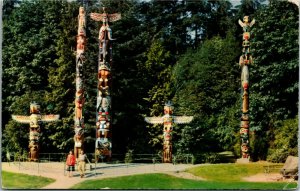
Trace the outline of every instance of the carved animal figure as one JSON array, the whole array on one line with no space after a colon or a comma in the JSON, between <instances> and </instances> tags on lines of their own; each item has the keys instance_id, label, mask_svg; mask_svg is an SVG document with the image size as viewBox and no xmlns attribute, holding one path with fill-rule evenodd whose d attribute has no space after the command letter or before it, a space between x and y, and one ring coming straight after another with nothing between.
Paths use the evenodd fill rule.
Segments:
<instances>
[{"instance_id":1,"label":"carved animal figure","mask_svg":"<svg viewBox=\"0 0 300 191\"><path fill-rule=\"evenodd\" d=\"M38 160L39 150L39 145L36 143L32 141L31 141L29 145L29 160L32 161L36 161Z\"/></svg>"},{"instance_id":2,"label":"carved animal figure","mask_svg":"<svg viewBox=\"0 0 300 191\"><path fill-rule=\"evenodd\" d=\"M164 145L163 155L165 156L163 158L164 162L173 162L171 161L172 155L172 145L167 143Z\"/></svg>"},{"instance_id":3,"label":"carved animal figure","mask_svg":"<svg viewBox=\"0 0 300 191\"><path fill-rule=\"evenodd\" d=\"M163 131L164 140L169 141L173 140L172 139L172 131L173 129L171 124L169 125L164 125L164 133Z\"/></svg>"},{"instance_id":4,"label":"carved animal figure","mask_svg":"<svg viewBox=\"0 0 300 191\"><path fill-rule=\"evenodd\" d=\"M86 20L84 7L80 7L79 9L78 22L78 34L83 35L85 36L85 32L84 28L86 27Z\"/></svg>"},{"instance_id":5,"label":"carved animal figure","mask_svg":"<svg viewBox=\"0 0 300 191\"><path fill-rule=\"evenodd\" d=\"M99 99L97 99L97 111L100 112L109 112L111 101L109 96L104 97L98 96Z\"/></svg>"},{"instance_id":6,"label":"carved animal figure","mask_svg":"<svg viewBox=\"0 0 300 191\"><path fill-rule=\"evenodd\" d=\"M80 35L78 35L77 38L77 54L83 53L85 49L86 40L84 36Z\"/></svg>"},{"instance_id":7,"label":"carved animal figure","mask_svg":"<svg viewBox=\"0 0 300 191\"><path fill-rule=\"evenodd\" d=\"M83 90L78 90L76 93L75 106L76 104L75 118L80 120L81 118L82 120L82 108L85 100L84 97Z\"/></svg>"},{"instance_id":8,"label":"carved animal figure","mask_svg":"<svg viewBox=\"0 0 300 191\"><path fill-rule=\"evenodd\" d=\"M99 70L98 75L99 82L99 86L106 87L108 86L108 82L110 74L110 71L108 70Z\"/></svg>"},{"instance_id":9,"label":"carved animal figure","mask_svg":"<svg viewBox=\"0 0 300 191\"><path fill-rule=\"evenodd\" d=\"M248 153L249 148L247 143L242 143L241 149L242 153L242 157L245 158L247 158L249 156Z\"/></svg>"},{"instance_id":10,"label":"carved animal figure","mask_svg":"<svg viewBox=\"0 0 300 191\"><path fill-rule=\"evenodd\" d=\"M240 127L243 128L249 128L249 121L241 121L241 123Z\"/></svg>"},{"instance_id":11,"label":"carved animal figure","mask_svg":"<svg viewBox=\"0 0 300 191\"><path fill-rule=\"evenodd\" d=\"M96 123L97 127L97 138L107 138L107 137L109 130L110 123L107 121L100 121Z\"/></svg>"},{"instance_id":12,"label":"carved animal figure","mask_svg":"<svg viewBox=\"0 0 300 191\"><path fill-rule=\"evenodd\" d=\"M74 154L77 158L78 156L78 155L82 149L83 141L84 143L83 129L81 128L75 128L75 134L73 138L75 144L74 145Z\"/></svg>"},{"instance_id":13,"label":"carved animal figure","mask_svg":"<svg viewBox=\"0 0 300 191\"><path fill-rule=\"evenodd\" d=\"M249 16L244 16L243 21L245 22L242 22L239 18L238 22L241 27L242 27L244 32L249 32L251 27L255 24L255 19L251 19L253 20L249 23Z\"/></svg>"}]
</instances>

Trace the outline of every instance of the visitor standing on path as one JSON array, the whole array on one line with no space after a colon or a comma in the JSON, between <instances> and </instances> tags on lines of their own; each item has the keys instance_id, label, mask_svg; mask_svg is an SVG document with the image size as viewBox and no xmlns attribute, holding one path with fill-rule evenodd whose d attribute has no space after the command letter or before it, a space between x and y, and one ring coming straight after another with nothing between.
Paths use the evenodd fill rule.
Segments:
<instances>
[{"instance_id":1,"label":"visitor standing on path","mask_svg":"<svg viewBox=\"0 0 300 191\"><path fill-rule=\"evenodd\" d=\"M85 164L86 166L85 159L87 158L83 151L84 150L81 150L79 155L78 158L79 164L78 169L80 173L80 177L83 178L85 175Z\"/></svg>"},{"instance_id":2,"label":"visitor standing on path","mask_svg":"<svg viewBox=\"0 0 300 191\"><path fill-rule=\"evenodd\" d=\"M70 151L67 157L66 163L67 167L67 171L70 173L68 173L69 177L72 177L73 175L73 173L71 172L75 171L75 167L76 159L73 153L73 151Z\"/></svg>"}]
</instances>

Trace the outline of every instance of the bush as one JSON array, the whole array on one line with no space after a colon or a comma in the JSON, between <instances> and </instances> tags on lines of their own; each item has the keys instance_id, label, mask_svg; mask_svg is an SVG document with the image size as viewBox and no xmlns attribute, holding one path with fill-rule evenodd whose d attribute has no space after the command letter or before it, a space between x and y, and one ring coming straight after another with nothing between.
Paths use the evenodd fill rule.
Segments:
<instances>
[{"instance_id":1,"label":"bush","mask_svg":"<svg viewBox=\"0 0 300 191\"><path fill-rule=\"evenodd\" d=\"M284 163L289 154L288 153L288 152L286 148L281 148L283 149L269 149L270 154L267 156L267 161L274 163Z\"/></svg>"},{"instance_id":2,"label":"bush","mask_svg":"<svg viewBox=\"0 0 300 191\"><path fill-rule=\"evenodd\" d=\"M206 152L208 153L203 153L195 155L194 154L192 158L192 162L193 164L206 163L210 163L212 164L220 162L220 157L218 153L210 152Z\"/></svg>"},{"instance_id":3,"label":"bush","mask_svg":"<svg viewBox=\"0 0 300 191\"><path fill-rule=\"evenodd\" d=\"M132 163L133 161L133 150L128 150L126 154L125 155L125 160L124 158L125 163Z\"/></svg>"},{"instance_id":4,"label":"bush","mask_svg":"<svg viewBox=\"0 0 300 191\"><path fill-rule=\"evenodd\" d=\"M297 138L298 132L298 117L297 115L294 119L290 119L282 121L279 121L276 126L274 132L275 137L274 142L272 146L268 151L268 153L267 160L271 162L285 162L286 158L290 155L294 156L298 156L298 149L297 145L298 137Z\"/></svg>"}]
</instances>

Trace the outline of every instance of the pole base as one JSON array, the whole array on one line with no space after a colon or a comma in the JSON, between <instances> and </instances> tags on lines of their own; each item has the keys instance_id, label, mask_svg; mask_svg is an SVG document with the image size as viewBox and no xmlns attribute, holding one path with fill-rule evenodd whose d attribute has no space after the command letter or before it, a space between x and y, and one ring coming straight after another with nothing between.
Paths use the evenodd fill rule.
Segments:
<instances>
[{"instance_id":1,"label":"pole base","mask_svg":"<svg viewBox=\"0 0 300 191\"><path fill-rule=\"evenodd\" d=\"M250 162L250 158L240 158L236 160L236 163L249 163Z\"/></svg>"}]
</instances>

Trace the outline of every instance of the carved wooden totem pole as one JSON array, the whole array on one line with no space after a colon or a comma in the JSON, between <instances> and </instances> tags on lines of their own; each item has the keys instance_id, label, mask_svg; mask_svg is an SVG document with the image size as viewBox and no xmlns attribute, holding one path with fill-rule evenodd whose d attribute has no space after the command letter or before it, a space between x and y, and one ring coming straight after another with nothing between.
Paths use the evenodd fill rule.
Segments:
<instances>
[{"instance_id":1,"label":"carved wooden totem pole","mask_svg":"<svg viewBox=\"0 0 300 191\"><path fill-rule=\"evenodd\" d=\"M98 86L97 99L96 110L97 108L96 117L96 134L95 151L96 161L98 161L100 157L110 159L111 157L112 142L111 141L112 136L111 131L111 118L110 114L111 108L111 97L110 93L111 87L111 66L113 61L112 48L112 41L114 40L112 37L112 31L110 27L108 22L113 22L118 20L121 18L121 14L116 13L114 14L108 14L105 12L105 8L103 8L103 13L91 13L90 16L93 20L98 21L102 21L102 25L99 31L99 44L98 67Z\"/></svg>"},{"instance_id":2,"label":"carved wooden totem pole","mask_svg":"<svg viewBox=\"0 0 300 191\"><path fill-rule=\"evenodd\" d=\"M12 119L20 123L23 123L30 124L29 143L29 161L38 161L39 157L39 152L40 148L39 143L40 131L41 133L40 125L44 122L49 122L56 121L59 119L59 115L41 115L40 112L40 107L41 106L36 103L31 103L30 106L30 116L12 115Z\"/></svg>"},{"instance_id":3,"label":"carved wooden totem pole","mask_svg":"<svg viewBox=\"0 0 300 191\"><path fill-rule=\"evenodd\" d=\"M178 124L183 124L192 122L193 116L173 116L173 111L174 107L173 107L171 102L169 102L165 104L164 109L164 116L162 117L145 117L145 121L148 123L155 124L162 124L164 125L163 132L163 139L164 137L163 144L163 161L164 163L168 163L172 162L172 137L173 123Z\"/></svg>"},{"instance_id":4,"label":"carved wooden totem pole","mask_svg":"<svg viewBox=\"0 0 300 191\"><path fill-rule=\"evenodd\" d=\"M83 67L85 59L86 35L85 26L86 28L86 19L84 7L79 7L78 24L77 44L76 53L76 84L75 105L74 127L75 134L73 140L74 138L74 154L77 159L80 152L83 148L84 138L84 123L83 108L85 99L84 97L83 76Z\"/></svg>"},{"instance_id":5,"label":"carved wooden totem pole","mask_svg":"<svg viewBox=\"0 0 300 191\"><path fill-rule=\"evenodd\" d=\"M252 58L250 48L250 30L254 23L255 23L255 19L253 19L249 24L249 16L245 16L243 19L243 23L241 20L238 21L240 26L243 28L243 40L242 47L243 45L242 53L244 53L240 56L239 65L241 66L241 70L242 102L242 112L240 130L241 143L241 147L242 159L248 159L248 161L250 157L249 152L249 65L252 64Z\"/></svg>"}]
</instances>

